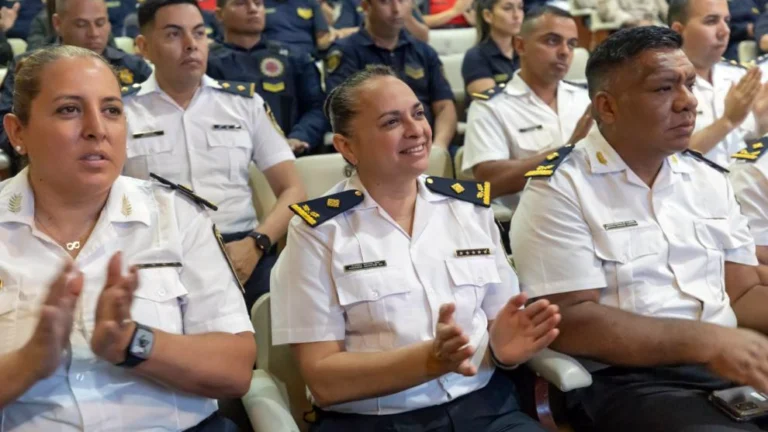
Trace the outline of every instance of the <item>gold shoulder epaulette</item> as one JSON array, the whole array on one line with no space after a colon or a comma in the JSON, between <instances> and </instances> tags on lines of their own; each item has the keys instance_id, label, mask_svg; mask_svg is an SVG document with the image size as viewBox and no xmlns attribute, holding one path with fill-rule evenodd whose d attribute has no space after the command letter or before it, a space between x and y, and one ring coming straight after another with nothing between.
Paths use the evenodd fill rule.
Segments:
<instances>
[{"instance_id":1,"label":"gold shoulder epaulette","mask_svg":"<svg viewBox=\"0 0 768 432\"><path fill-rule=\"evenodd\" d=\"M714 169L722 173L729 173L729 170L708 159L701 153L695 150L689 149L683 150L683 154L688 155L704 163Z\"/></svg>"},{"instance_id":2,"label":"gold shoulder epaulette","mask_svg":"<svg viewBox=\"0 0 768 432\"><path fill-rule=\"evenodd\" d=\"M218 207L210 202L199 196L195 194L193 190L185 186L178 184L172 182L153 173L150 173L149 176L170 189L175 190L179 192L183 195L190 199L197 204L202 206L207 207L214 211L218 211Z\"/></svg>"},{"instance_id":3,"label":"gold shoulder epaulette","mask_svg":"<svg viewBox=\"0 0 768 432\"><path fill-rule=\"evenodd\" d=\"M524 176L527 178L547 178L552 176L560 165L572 151L574 147L570 144L569 144L562 147L546 156L545 160L540 163L535 169L527 172Z\"/></svg>"},{"instance_id":4,"label":"gold shoulder epaulette","mask_svg":"<svg viewBox=\"0 0 768 432\"><path fill-rule=\"evenodd\" d=\"M357 190L349 190L312 200L304 202L290 205L290 209L312 227L316 227L354 207L363 201L363 195L361 191Z\"/></svg>"},{"instance_id":5,"label":"gold shoulder epaulette","mask_svg":"<svg viewBox=\"0 0 768 432\"><path fill-rule=\"evenodd\" d=\"M490 182L464 181L448 178L430 176L425 181L427 188L434 192L485 207L490 207Z\"/></svg>"},{"instance_id":6,"label":"gold shoulder epaulette","mask_svg":"<svg viewBox=\"0 0 768 432\"><path fill-rule=\"evenodd\" d=\"M753 163L757 161L765 153L768 148L768 138L765 137L760 139L756 140L747 141L747 147L732 155L731 158L738 159Z\"/></svg>"},{"instance_id":7,"label":"gold shoulder epaulette","mask_svg":"<svg viewBox=\"0 0 768 432\"><path fill-rule=\"evenodd\" d=\"M748 68L735 60L729 60L725 58L721 58L721 64L743 69L748 69Z\"/></svg>"},{"instance_id":8,"label":"gold shoulder epaulette","mask_svg":"<svg viewBox=\"0 0 768 432\"><path fill-rule=\"evenodd\" d=\"M504 88L506 87L506 83L501 83L496 86L482 92L476 93L471 94L472 98L478 100L489 100L494 97L502 93Z\"/></svg>"},{"instance_id":9,"label":"gold shoulder epaulette","mask_svg":"<svg viewBox=\"0 0 768 432\"><path fill-rule=\"evenodd\" d=\"M225 81L219 81L220 88L218 90L237 95L250 98L254 97L255 91L255 83L249 82Z\"/></svg>"},{"instance_id":10,"label":"gold shoulder epaulette","mask_svg":"<svg viewBox=\"0 0 768 432\"><path fill-rule=\"evenodd\" d=\"M141 85L137 83L129 86L125 86L121 87L121 95L124 97L133 95L137 93L141 90Z\"/></svg>"}]
</instances>

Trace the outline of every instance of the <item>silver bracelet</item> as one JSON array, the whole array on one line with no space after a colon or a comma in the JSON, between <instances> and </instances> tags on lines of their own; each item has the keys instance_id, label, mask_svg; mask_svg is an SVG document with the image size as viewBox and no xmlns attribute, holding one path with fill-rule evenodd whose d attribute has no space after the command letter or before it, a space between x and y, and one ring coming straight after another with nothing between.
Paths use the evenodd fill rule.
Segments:
<instances>
[{"instance_id":1,"label":"silver bracelet","mask_svg":"<svg viewBox=\"0 0 768 432\"><path fill-rule=\"evenodd\" d=\"M519 366L518 364L512 365L508 365L500 361L496 356L492 347L492 345L489 340L488 347L493 364L498 368L502 370L508 371L515 370Z\"/></svg>"}]
</instances>

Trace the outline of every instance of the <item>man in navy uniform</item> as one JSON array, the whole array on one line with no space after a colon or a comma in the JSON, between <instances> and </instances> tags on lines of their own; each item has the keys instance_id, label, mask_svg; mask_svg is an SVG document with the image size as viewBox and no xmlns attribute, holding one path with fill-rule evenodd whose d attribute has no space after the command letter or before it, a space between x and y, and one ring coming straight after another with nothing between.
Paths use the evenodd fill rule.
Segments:
<instances>
[{"instance_id":1,"label":"man in navy uniform","mask_svg":"<svg viewBox=\"0 0 768 432\"><path fill-rule=\"evenodd\" d=\"M265 26L265 8L262 0L217 0L218 15L225 28L224 42L214 45L209 56L207 73L210 77L221 80L255 82L257 91L271 108L279 125L286 135L290 146L296 154L307 153L322 146L324 133L330 129L328 122L321 111L325 95L321 87L320 74L309 55L291 55L288 48L274 42L265 40L262 33Z\"/></svg>"},{"instance_id":2,"label":"man in navy uniform","mask_svg":"<svg viewBox=\"0 0 768 432\"><path fill-rule=\"evenodd\" d=\"M339 40L329 51L326 61L327 78L326 85L328 93L354 72L362 69L371 64L383 64L391 67L412 89L424 107L425 114L433 129L433 143L437 146L447 149L455 133L457 120L452 91L445 77L441 63L436 52L428 45L410 36L404 28L405 18L412 14L410 2L391 2L387 0L363 0L362 5L366 13L365 26L353 35Z\"/></svg>"},{"instance_id":3,"label":"man in navy uniform","mask_svg":"<svg viewBox=\"0 0 768 432\"><path fill-rule=\"evenodd\" d=\"M269 18L264 30L264 34L269 40L276 41L294 50L296 54L306 53L316 57L318 53L327 50L336 35L331 32L323 14L319 3L315 0L265 0L266 14Z\"/></svg>"},{"instance_id":4,"label":"man in navy uniform","mask_svg":"<svg viewBox=\"0 0 768 432\"><path fill-rule=\"evenodd\" d=\"M728 47L724 55L728 60L739 60L738 55L738 45L744 41L752 41L755 37L755 30L757 21L762 11L758 4L761 0L728 0L729 11L731 16L730 27L731 32Z\"/></svg>"}]
</instances>

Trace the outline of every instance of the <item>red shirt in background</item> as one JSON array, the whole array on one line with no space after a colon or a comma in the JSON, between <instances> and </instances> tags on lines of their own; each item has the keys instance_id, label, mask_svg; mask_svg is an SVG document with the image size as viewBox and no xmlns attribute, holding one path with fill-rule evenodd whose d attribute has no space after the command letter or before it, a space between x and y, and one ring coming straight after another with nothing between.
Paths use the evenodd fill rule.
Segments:
<instances>
[{"instance_id":1,"label":"red shirt in background","mask_svg":"<svg viewBox=\"0 0 768 432\"><path fill-rule=\"evenodd\" d=\"M429 14L436 14L448 10L452 8L456 2L456 0L429 0ZM469 24L464 17L462 13L446 23L446 25L451 25L467 27L469 26Z\"/></svg>"}]
</instances>

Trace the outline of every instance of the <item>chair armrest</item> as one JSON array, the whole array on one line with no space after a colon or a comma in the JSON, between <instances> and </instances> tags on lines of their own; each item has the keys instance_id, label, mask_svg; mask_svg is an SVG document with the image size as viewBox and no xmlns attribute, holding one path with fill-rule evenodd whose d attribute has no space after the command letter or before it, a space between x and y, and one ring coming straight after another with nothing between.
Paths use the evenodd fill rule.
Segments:
<instances>
[{"instance_id":1,"label":"chair armrest","mask_svg":"<svg viewBox=\"0 0 768 432\"><path fill-rule=\"evenodd\" d=\"M495 219L501 222L510 222L513 215L513 211L507 207L500 204L495 203L491 203L491 207L493 211Z\"/></svg>"},{"instance_id":2,"label":"chair armrest","mask_svg":"<svg viewBox=\"0 0 768 432\"><path fill-rule=\"evenodd\" d=\"M0 151L0 170L5 170L9 168L10 166L10 159L6 154L6 153L1 150Z\"/></svg>"},{"instance_id":3,"label":"chair armrest","mask_svg":"<svg viewBox=\"0 0 768 432\"><path fill-rule=\"evenodd\" d=\"M254 370L250 388L247 394L241 399L254 431L255 432L299 432L299 428L292 416L286 400L285 389L281 390L275 380L266 372L262 370Z\"/></svg>"},{"instance_id":4,"label":"chair armrest","mask_svg":"<svg viewBox=\"0 0 768 432\"><path fill-rule=\"evenodd\" d=\"M458 122L457 125L457 134L461 135L465 135L467 127L467 123L465 122Z\"/></svg>"},{"instance_id":5,"label":"chair armrest","mask_svg":"<svg viewBox=\"0 0 768 432\"><path fill-rule=\"evenodd\" d=\"M527 365L538 375L557 387L563 392L568 392L576 389L588 387L592 384L592 378L590 373L575 359L567 355L548 349L544 349L527 362Z\"/></svg>"}]
</instances>

